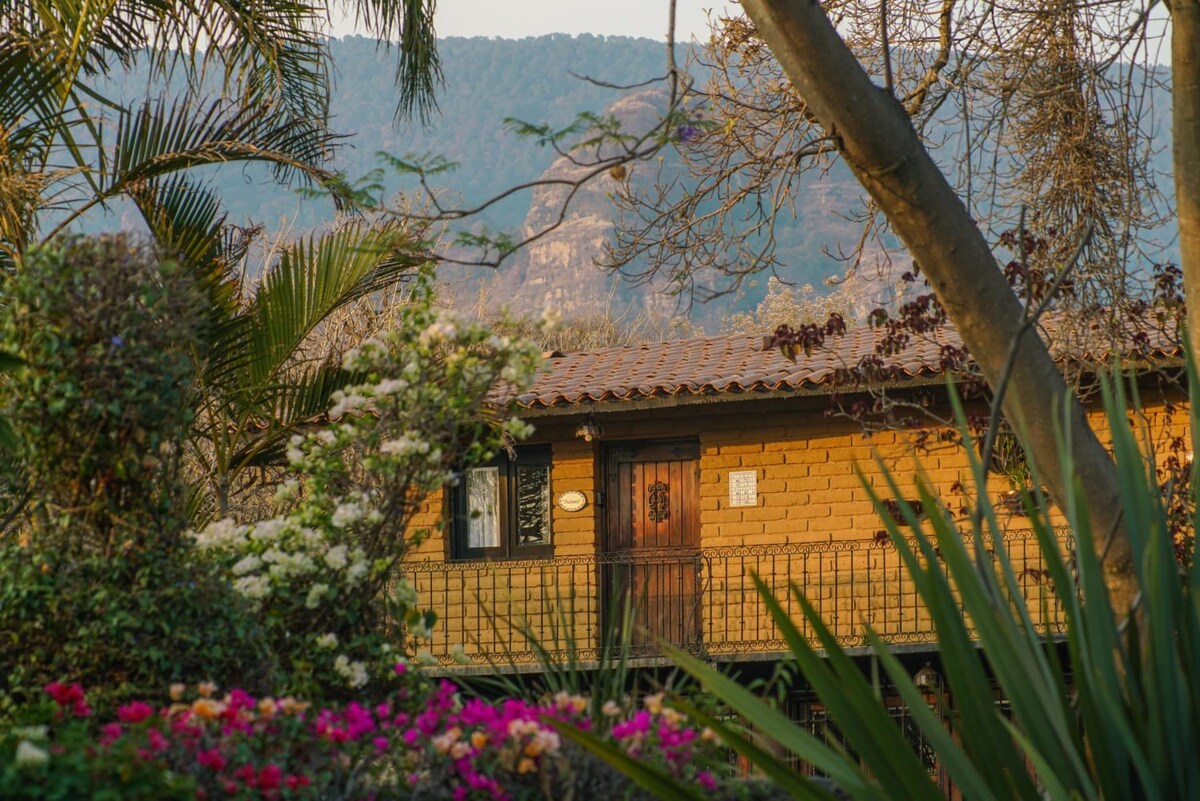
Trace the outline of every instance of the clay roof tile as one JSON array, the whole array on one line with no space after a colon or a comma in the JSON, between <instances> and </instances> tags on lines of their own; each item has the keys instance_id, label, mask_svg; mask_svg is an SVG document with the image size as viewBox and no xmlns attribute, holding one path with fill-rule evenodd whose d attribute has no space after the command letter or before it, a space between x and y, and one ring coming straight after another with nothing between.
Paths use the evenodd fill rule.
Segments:
<instances>
[{"instance_id":1,"label":"clay roof tile","mask_svg":"<svg viewBox=\"0 0 1200 801\"><path fill-rule=\"evenodd\" d=\"M517 404L528 409L573 405L586 402L613 402L674 395L697 395L813 389L834 382L838 371L856 367L864 357L874 357L884 335L881 329L863 327L849 330L843 336L828 337L822 346L790 363L777 349L765 349L762 335L737 334L561 354L547 360L547 364L531 389L517 397ZM905 348L893 356L879 356L884 366L894 368L905 377L934 376L941 373L944 347L961 348L961 339L952 327L944 326L923 335L914 335ZM1057 359L1100 363L1110 358L1115 347L1097 334L1083 336L1084 344L1057 342L1062 324L1049 319L1039 327ZM1138 355L1178 356L1180 350L1169 325L1150 325L1142 332L1137 351ZM1134 339L1131 335L1120 347L1128 349Z\"/></svg>"}]
</instances>

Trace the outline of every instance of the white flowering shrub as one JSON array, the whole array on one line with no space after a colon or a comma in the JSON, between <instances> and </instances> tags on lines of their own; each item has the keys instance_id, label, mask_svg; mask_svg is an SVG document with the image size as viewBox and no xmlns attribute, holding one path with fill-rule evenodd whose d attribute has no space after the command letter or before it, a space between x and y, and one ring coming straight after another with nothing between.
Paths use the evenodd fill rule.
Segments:
<instances>
[{"instance_id":1,"label":"white flowering shrub","mask_svg":"<svg viewBox=\"0 0 1200 801\"><path fill-rule=\"evenodd\" d=\"M298 477L280 484L276 494L284 514L248 525L220 520L195 535L198 546L225 565L232 586L256 608L294 684L289 690L313 695L334 687L357 690L392 667L408 634L427 634L435 622L431 613L421 614L415 591L397 575L397 565L413 543L429 533L409 531L413 516L429 493L455 482L461 470L494 457L507 441L523 439L532 429L511 416L502 398L530 385L541 358L534 344L495 335L488 326L433 307L428 283L421 279L397 329L346 353L343 368L362 379L335 395L325 426L291 441L287 456Z\"/></svg>"}]
</instances>

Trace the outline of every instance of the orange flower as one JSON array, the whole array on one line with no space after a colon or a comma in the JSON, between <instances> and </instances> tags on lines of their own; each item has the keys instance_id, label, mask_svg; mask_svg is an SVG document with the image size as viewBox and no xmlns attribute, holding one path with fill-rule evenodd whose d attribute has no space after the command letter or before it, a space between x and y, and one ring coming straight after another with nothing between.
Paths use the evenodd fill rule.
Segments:
<instances>
[{"instance_id":1,"label":"orange flower","mask_svg":"<svg viewBox=\"0 0 1200 801\"><path fill-rule=\"evenodd\" d=\"M288 696L279 700L279 707L284 714L291 715L301 714L309 708L310 704L306 702L301 702L291 696Z\"/></svg>"},{"instance_id":2,"label":"orange flower","mask_svg":"<svg viewBox=\"0 0 1200 801\"><path fill-rule=\"evenodd\" d=\"M485 747L488 741L488 737L487 734L481 731L476 731L471 736L470 740L471 744L476 750L480 750Z\"/></svg>"},{"instance_id":3,"label":"orange flower","mask_svg":"<svg viewBox=\"0 0 1200 801\"><path fill-rule=\"evenodd\" d=\"M200 698L193 703L191 709L194 715L206 720L212 720L217 718L221 715L225 708L225 704L208 698Z\"/></svg>"},{"instance_id":4,"label":"orange flower","mask_svg":"<svg viewBox=\"0 0 1200 801\"><path fill-rule=\"evenodd\" d=\"M531 758L522 758L517 765L517 771L519 774L530 773L536 771L536 764Z\"/></svg>"},{"instance_id":5,"label":"orange flower","mask_svg":"<svg viewBox=\"0 0 1200 801\"><path fill-rule=\"evenodd\" d=\"M204 698L210 698L217 689L217 685L213 682L209 681L198 683L198 693Z\"/></svg>"}]
</instances>

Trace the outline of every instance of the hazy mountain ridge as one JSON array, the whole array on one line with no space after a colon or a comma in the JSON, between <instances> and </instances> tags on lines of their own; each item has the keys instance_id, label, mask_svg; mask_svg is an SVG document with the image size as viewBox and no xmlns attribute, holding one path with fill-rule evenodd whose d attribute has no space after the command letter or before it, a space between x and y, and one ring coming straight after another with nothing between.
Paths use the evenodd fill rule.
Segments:
<instances>
[{"instance_id":1,"label":"hazy mountain ridge","mask_svg":"<svg viewBox=\"0 0 1200 801\"><path fill-rule=\"evenodd\" d=\"M635 131L653 124L657 108L643 93L615 90L571 75L586 75L610 84L634 84L662 74L666 68L662 42L624 37L550 35L519 40L447 38L440 42L445 81L438 94L439 112L427 123L395 120L394 54L367 38L351 37L330 42L336 70L332 102L333 128L349 136L332 163L353 179L381 165L377 153L438 155L458 164L458 169L438 177L449 206L473 207L514 185L561 173L567 166L552 150L504 129L506 117L563 128L584 111L618 114ZM489 294L529 310L557 304L567 313L588 313L617 301L666 312L675 308L675 299L659 295L658 288L624 284L594 265L610 238L615 211L611 202L612 180L605 176L585 187L575 199L563 226L508 261L493 279ZM843 266L825 253L857 238L860 227L846 216L860 207L861 188L840 164L826 174L807 174L797 192L796 217L782 216L777 234L785 281L817 284ZM294 233L326 224L334 216L331 204L305 199L271 183L266 170L232 165L209 172L235 223L259 222L270 232L286 225ZM493 206L469 224L516 235L539 230L558 214L562 191L544 188L518 194ZM733 311L752 308L765 292L766 275L739 294L694 311L711 325ZM384 181L387 194L414 188L414 181L387 174ZM138 95L139 80L135 74L118 92L128 100ZM646 181L658 165L633 165L636 179ZM663 154L667 171L678 162L670 149ZM136 217L126 214L122 221L132 224Z\"/></svg>"}]
</instances>

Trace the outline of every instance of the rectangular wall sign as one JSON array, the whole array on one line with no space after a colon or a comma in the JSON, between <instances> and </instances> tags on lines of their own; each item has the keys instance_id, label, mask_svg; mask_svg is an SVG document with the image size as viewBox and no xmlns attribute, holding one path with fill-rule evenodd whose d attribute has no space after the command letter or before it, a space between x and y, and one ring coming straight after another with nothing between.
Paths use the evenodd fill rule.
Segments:
<instances>
[{"instance_id":1,"label":"rectangular wall sign","mask_svg":"<svg viewBox=\"0 0 1200 801\"><path fill-rule=\"evenodd\" d=\"M729 476L729 507L738 507L757 506L757 471L730 471Z\"/></svg>"}]
</instances>

